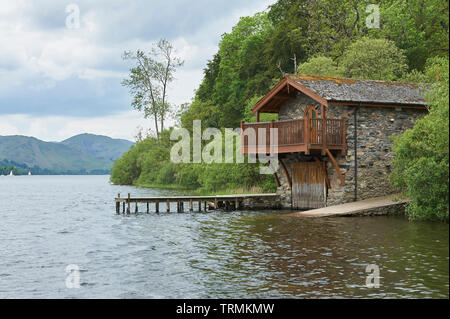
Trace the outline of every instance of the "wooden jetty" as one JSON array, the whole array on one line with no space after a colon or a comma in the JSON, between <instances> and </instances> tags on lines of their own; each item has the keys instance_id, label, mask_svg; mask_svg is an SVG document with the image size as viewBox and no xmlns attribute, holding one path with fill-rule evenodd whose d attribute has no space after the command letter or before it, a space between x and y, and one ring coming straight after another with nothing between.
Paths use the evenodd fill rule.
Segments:
<instances>
[{"instance_id":1,"label":"wooden jetty","mask_svg":"<svg viewBox=\"0 0 450 319\"><path fill-rule=\"evenodd\" d=\"M132 198L129 192L127 197L121 197L119 193L115 200L117 214L121 214L121 205L122 207L122 213L131 214L131 205L134 204L134 213L138 214L139 210L138 204L145 204L145 209L146 213L150 213L150 209L153 208L156 213L160 213L161 204L164 207L166 212L170 212L172 203L176 203L176 210L179 214L185 212L185 206L190 212L194 211L194 207L195 205L198 212L217 209L232 210L236 210L241 207L243 200L251 198L268 198L266 199L276 198L278 195L274 193L262 194L245 194L223 195L201 196L184 196L162 197Z\"/></svg>"}]
</instances>

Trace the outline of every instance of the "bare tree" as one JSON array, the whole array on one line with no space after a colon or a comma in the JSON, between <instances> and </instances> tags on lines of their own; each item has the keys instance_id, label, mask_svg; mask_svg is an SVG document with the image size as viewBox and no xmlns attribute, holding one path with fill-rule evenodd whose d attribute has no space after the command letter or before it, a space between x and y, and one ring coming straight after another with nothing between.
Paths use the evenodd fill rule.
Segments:
<instances>
[{"instance_id":1,"label":"bare tree","mask_svg":"<svg viewBox=\"0 0 450 319\"><path fill-rule=\"evenodd\" d=\"M157 48L152 50L155 55L162 55L162 61L158 62L157 66L156 77L161 87L161 104L159 110L159 114L161 125L161 131L164 130L164 121L166 116L170 109L170 105L167 101L167 92L169 83L174 80L174 74L177 67L181 67L185 62L175 56L174 55L174 50L173 46L170 42L165 39L161 39L157 44Z\"/></svg>"},{"instance_id":2,"label":"bare tree","mask_svg":"<svg viewBox=\"0 0 450 319\"><path fill-rule=\"evenodd\" d=\"M132 105L134 109L144 113L145 118L153 117L156 134L158 138L161 131L164 130L164 121L170 109L168 101L168 86L174 79L174 75L176 68L183 65L183 61L174 56L174 49L171 43L165 39L161 39L151 51L148 55L139 49L135 52L125 51L122 57L125 60L132 60L136 62L136 66L130 69L130 73L128 77L121 82L122 85L128 87L133 97Z\"/></svg>"},{"instance_id":3,"label":"bare tree","mask_svg":"<svg viewBox=\"0 0 450 319\"><path fill-rule=\"evenodd\" d=\"M293 58L290 59L293 60L294 64L294 73L292 74L297 74L297 60L295 52L293 55Z\"/></svg>"},{"instance_id":4,"label":"bare tree","mask_svg":"<svg viewBox=\"0 0 450 319\"><path fill-rule=\"evenodd\" d=\"M294 65L294 70L293 74L297 74L298 72L297 67L298 69L297 62L297 58L295 52L293 55L293 58L289 58L293 61ZM278 69L281 73L283 78L289 74L289 73L283 71L281 67L281 63L282 62L278 61L277 66Z\"/></svg>"}]
</instances>

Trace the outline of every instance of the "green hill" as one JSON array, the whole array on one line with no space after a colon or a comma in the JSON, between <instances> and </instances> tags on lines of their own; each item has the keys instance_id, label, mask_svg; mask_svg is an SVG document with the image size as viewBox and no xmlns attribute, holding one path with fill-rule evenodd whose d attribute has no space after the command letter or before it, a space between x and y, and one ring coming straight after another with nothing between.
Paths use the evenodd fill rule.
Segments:
<instances>
[{"instance_id":1,"label":"green hill","mask_svg":"<svg viewBox=\"0 0 450 319\"><path fill-rule=\"evenodd\" d=\"M113 139L109 137L105 136L89 134L81 134L72 137L61 142L63 144L95 157L95 158L102 159L109 161L113 161L121 156L124 152L128 150L133 143L127 140L121 139Z\"/></svg>"},{"instance_id":2,"label":"green hill","mask_svg":"<svg viewBox=\"0 0 450 319\"><path fill-rule=\"evenodd\" d=\"M30 169L33 174L108 174L115 159L119 157L130 148L130 146L135 144L127 140L115 139L103 136L88 134L82 134L70 138L62 142L45 142L33 137L19 136L0 136L0 173L5 174L14 167L16 173L22 173Z\"/></svg>"}]
</instances>

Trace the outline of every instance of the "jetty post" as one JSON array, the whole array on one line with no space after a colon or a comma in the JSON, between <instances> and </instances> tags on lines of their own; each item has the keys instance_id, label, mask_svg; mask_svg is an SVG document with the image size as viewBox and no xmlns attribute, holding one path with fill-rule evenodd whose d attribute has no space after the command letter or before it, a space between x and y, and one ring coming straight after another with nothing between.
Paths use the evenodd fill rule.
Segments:
<instances>
[{"instance_id":1,"label":"jetty post","mask_svg":"<svg viewBox=\"0 0 450 319\"><path fill-rule=\"evenodd\" d=\"M166 210L169 214L171 202L172 203L176 204L178 213L185 213L184 204L190 205L185 209L190 212L194 211L194 202L198 203L198 212L207 212L208 210L223 209L227 211L231 209L239 209L242 205L242 201L246 199L263 199L273 200L273 206L267 207L265 208L275 207L278 205L279 195L274 193L270 194L246 194L224 195L189 196L155 197L140 198L142 197L131 198L131 194L129 192L127 197L121 197L120 192L115 199L116 214L120 214L120 204L122 203L123 214L131 214L131 204L134 203L134 210L135 214L139 214L139 209L138 205L141 203L146 205L146 212L150 214L150 204L154 203L155 213L160 214L160 203L165 202L166 204Z\"/></svg>"},{"instance_id":2,"label":"jetty post","mask_svg":"<svg viewBox=\"0 0 450 319\"><path fill-rule=\"evenodd\" d=\"M120 212L120 201L116 201L116 214L118 214L119 216ZM118 198L120 198L120 193L118 193Z\"/></svg>"},{"instance_id":3,"label":"jetty post","mask_svg":"<svg viewBox=\"0 0 450 319\"><path fill-rule=\"evenodd\" d=\"M130 196L131 198L130 193L128 193L127 206L127 214L130 214L130 210L131 212L130 207Z\"/></svg>"}]
</instances>

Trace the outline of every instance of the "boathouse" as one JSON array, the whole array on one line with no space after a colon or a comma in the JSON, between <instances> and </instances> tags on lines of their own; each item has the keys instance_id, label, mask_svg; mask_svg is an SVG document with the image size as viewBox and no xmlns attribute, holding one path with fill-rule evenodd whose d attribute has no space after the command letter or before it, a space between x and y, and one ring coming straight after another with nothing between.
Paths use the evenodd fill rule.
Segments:
<instances>
[{"instance_id":1,"label":"boathouse","mask_svg":"<svg viewBox=\"0 0 450 319\"><path fill-rule=\"evenodd\" d=\"M393 191L389 182L389 176L393 157L392 144L392 137L412 127L417 119L425 115L427 111L424 95L426 86L412 83L349 79L307 75L289 75L284 78L264 97L251 110L256 116L256 123L241 123L241 144L242 152L247 154L268 153L271 148L269 133L271 128L277 128L279 168L274 172L282 207L296 209L311 209L391 194ZM247 128L259 129L265 127L267 135L265 148L255 142L245 133ZM260 122L260 113L278 113L278 121Z\"/></svg>"}]
</instances>

